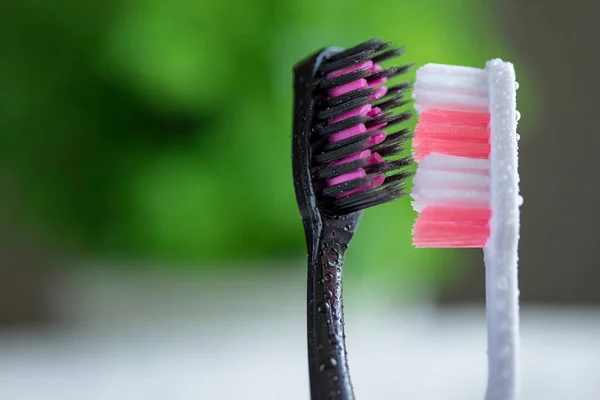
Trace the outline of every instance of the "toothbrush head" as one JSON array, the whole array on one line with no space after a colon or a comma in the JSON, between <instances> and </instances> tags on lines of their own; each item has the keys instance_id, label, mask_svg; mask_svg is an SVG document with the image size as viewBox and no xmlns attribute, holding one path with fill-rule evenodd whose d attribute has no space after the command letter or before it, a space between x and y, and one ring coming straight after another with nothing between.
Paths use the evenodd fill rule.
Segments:
<instances>
[{"instance_id":1,"label":"toothbrush head","mask_svg":"<svg viewBox=\"0 0 600 400\"><path fill-rule=\"evenodd\" d=\"M488 62L485 69L436 64L427 64L419 69L413 94L419 116L413 143L413 154L419 165L415 176L412 194L414 208L419 213L413 231L413 244L418 247L488 247L492 242L505 243L514 242L518 236L519 205L522 200L519 195L517 161L517 140L516 84L513 64L498 60Z\"/></svg>"},{"instance_id":2,"label":"toothbrush head","mask_svg":"<svg viewBox=\"0 0 600 400\"><path fill-rule=\"evenodd\" d=\"M294 93L293 164L296 195L303 216L313 213L324 213L335 216L341 216L396 199L406 194L404 182L411 173L406 169L412 162L412 157L401 157L405 142L411 136L408 129L391 130L394 126L407 122L411 117L410 111L398 112L399 108L407 104L404 95L410 86L407 82L389 86L387 81L408 71L412 65L406 65L383 68L378 63L403 55L403 49L391 48L389 43L373 39L346 50L338 48L326 48L297 64L294 69Z\"/></svg>"}]
</instances>

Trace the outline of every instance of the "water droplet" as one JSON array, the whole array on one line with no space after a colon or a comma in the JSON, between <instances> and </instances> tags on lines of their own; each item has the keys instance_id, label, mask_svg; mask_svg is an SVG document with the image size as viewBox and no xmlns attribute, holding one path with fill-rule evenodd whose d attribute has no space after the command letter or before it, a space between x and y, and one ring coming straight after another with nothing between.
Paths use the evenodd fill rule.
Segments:
<instances>
[{"instance_id":1,"label":"water droplet","mask_svg":"<svg viewBox=\"0 0 600 400\"><path fill-rule=\"evenodd\" d=\"M332 357L332 358L329 359L329 362L332 367L336 367L337 365L338 364L336 359Z\"/></svg>"},{"instance_id":2,"label":"water droplet","mask_svg":"<svg viewBox=\"0 0 600 400\"><path fill-rule=\"evenodd\" d=\"M332 291L328 290L327 290L325 294L325 296L327 299L331 299L333 296L333 295Z\"/></svg>"},{"instance_id":3,"label":"water droplet","mask_svg":"<svg viewBox=\"0 0 600 400\"><path fill-rule=\"evenodd\" d=\"M325 364L320 364L319 369L322 373L325 369Z\"/></svg>"},{"instance_id":4,"label":"water droplet","mask_svg":"<svg viewBox=\"0 0 600 400\"><path fill-rule=\"evenodd\" d=\"M349 224L344 226L344 230L349 231L353 228L352 225Z\"/></svg>"},{"instance_id":5,"label":"water droplet","mask_svg":"<svg viewBox=\"0 0 600 400\"><path fill-rule=\"evenodd\" d=\"M330 307L329 303L325 302L323 302L319 304L317 308L317 311L324 314L329 312L330 308Z\"/></svg>"},{"instance_id":6,"label":"water droplet","mask_svg":"<svg viewBox=\"0 0 600 400\"><path fill-rule=\"evenodd\" d=\"M519 88L519 84L516 80L515 82L515 90L518 90Z\"/></svg>"},{"instance_id":7,"label":"water droplet","mask_svg":"<svg viewBox=\"0 0 600 400\"><path fill-rule=\"evenodd\" d=\"M522 196L518 196L517 201L518 206L522 206L524 201L523 197Z\"/></svg>"},{"instance_id":8,"label":"water droplet","mask_svg":"<svg viewBox=\"0 0 600 400\"><path fill-rule=\"evenodd\" d=\"M519 121L521 117L521 113L517 110L516 109L515 114L516 120Z\"/></svg>"},{"instance_id":9,"label":"water droplet","mask_svg":"<svg viewBox=\"0 0 600 400\"><path fill-rule=\"evenodd\" d=\"M335 263L339 261L339 253L333 248L329 248L325 250L325 254L327 259L330 263Z\"/></svg>"},{"instance_id":10,"label":"water droplet","mask_svg":"<svg viewBox=\"0 0 600 400\"><path fill-rule=\"evenodd\" d=\"M326 273L324 276L324 281L329 282L327 281L332 281L333 279L333 274L331 273Z\"/></svg>"},{"instance_id":11,"label":"water droplet","mask_svg":"<svg viewBox=\"0 0 600 400\"><path fill-rule=\"evenodd\" d=\"M516 140L519 141L520 141L520 134L517 133L516 136Z\"/></svg>"}]
</instances>

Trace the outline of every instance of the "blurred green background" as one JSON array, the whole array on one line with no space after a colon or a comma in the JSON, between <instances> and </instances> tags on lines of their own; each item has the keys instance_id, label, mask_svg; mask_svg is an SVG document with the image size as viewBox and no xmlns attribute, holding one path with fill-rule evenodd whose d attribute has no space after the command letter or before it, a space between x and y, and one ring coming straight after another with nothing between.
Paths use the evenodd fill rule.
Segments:
<instances>
[{"instance_id":1,"label":"blurred green background","mask_svg":"<svg viewBox=\"0 0 600 400\"><path fill-rule=\"evenodd\" d=\"M520 262L524 399L597 399L600 321L600 259L595 220L600 220L597 154L597 51L599 1L509 0L322 1L306 0L211 1L205 0L0 0L0 398L9 400L306 399L308 394L305 318L305 244L291 178L292 67L298 60L327 45L347 47L377 36L407 48L399 62L421 65L430 62L477 66L496 56L514 62L520 87L518 92L521 190L523 196ZM409 197L366 211L347 257L344 281L348 350L358 399L464 399L480 397L485 385L484 278L481 251L413 250L409 242L414 216Z\"/></svg>"},{"instance_id":2,"label":"blurred green background","mask_svg":"<svg viewBox=\"0 0 600 400\"><path fill-rule=\"evenodd\" d=\"M232 262L303 258L304 239L293 192L290 155L292 65L311 52L330 44L348 47L372 37L382 37L408 49L402 63L437 62L479 66L492 57L513 58L490 26L490 12L477 1L448 2L443 0L406 2L386 0L368 5L361 1L231 1L156 0L60 1L5 0L0 7L0 37L2 52L0 67L0 177L6 213L39 242L63 254L84 258L118 258L151 260L187 268L224 268ZM433 251L414 251L409 242L414 215L408 198L367 211L350 252L347 272L379 283L418 280L428 284L438 280L455 257Z\"/></svg>"}]
</instances>

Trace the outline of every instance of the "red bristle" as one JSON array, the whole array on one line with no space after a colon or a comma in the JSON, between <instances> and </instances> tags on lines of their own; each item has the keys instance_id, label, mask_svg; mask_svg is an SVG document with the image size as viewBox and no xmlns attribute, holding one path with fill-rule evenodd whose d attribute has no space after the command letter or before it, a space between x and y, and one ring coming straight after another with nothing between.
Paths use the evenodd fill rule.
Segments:
<instances>
[{"instance_id":1,"label":"red bristle","mask_svg":"<svg viewBox=\"0 0 600 400\"><path fill-rule=\"evenodd\" d=\"M489 122L489 113L471 113L431 109L422 112L415 130L413 144L415 161L419 162L430 153L439 153L457 156L482 159L489 158L490 152L489 139L490 135Z\"/></svg>"},{"instance_id":2,"label":"red bristle","mask_svg":"<svg viewBox=\"0 0 600 400\"><path fill-rule=\"evenodd\" d=\"M466 112L432 109L428 109L419 114L419 123L428 123L446 125L469 126L488 127L490 120L490 113L480 113Z\"/></svg>"},{"instance_id":3,"label":"red bristle","mask_svg":"<svg viewBox=\"0 0 600 400\"><path fill-rule=\"evenodd\" d=\"M417 247L453 248L457 247L466 248L481 248L485 246L490 234L489 221L491 217L491 209L487 208L456 208L436 206L430 206L421 211L415 223L413 231L413 243Z\"/></svg>"}]
</instances>

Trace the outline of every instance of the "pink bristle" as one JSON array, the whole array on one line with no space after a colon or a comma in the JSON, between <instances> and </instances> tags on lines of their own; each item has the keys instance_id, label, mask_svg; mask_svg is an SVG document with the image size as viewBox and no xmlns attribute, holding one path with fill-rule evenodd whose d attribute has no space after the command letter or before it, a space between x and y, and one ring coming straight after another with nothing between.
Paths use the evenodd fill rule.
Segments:
<instances>
[{"instance_id":1,"label":"pink bristle","mask_svg":"<svg viewBox=\"0 0 600 400\"><path fill-rule=\"evenodd\" d=\"M369 83L369 86L375 86L387 82L387 78L385 77L378 79L373 81ZM383 70L383 68L377 64L375 64L370 68L370 72L374 73Z\"/></svg>"},{"instance_id":2,"label":"pink bristle","mask_svg":"<svg viewBox=\"0 0 600 400\"><path fill-rule=\"evenodd\" d=\"M327 180L328 185L332 186L335 185L343 183L351 180L361 178L366 176L366 173L364 169L360 168L353 171Z\"/></svg>"},{"instance_id":3,"label":"pink bristle","mask_svg":"<svg viewBox=\"0 0 600 400\"><path fill-rule=\"evenodd\" d=\"M378 164L384 162L383 156L382 158L381 155L377 153L372 153L369 158L369 163L373 165L376 164Z\"/></svg>"},{"instance_id":4,"label":"pink bristle","mask_svg":"<svg viewBox=\"0 0 600 400\"><path fill-rule=\"evenodd\" d=\"M343 140L348 138L354 136L367 132L367 129L364 124L360 124L329 136L328 141L331 143Z\"/></svg>"},{"instance_id":5,"label":"pink bristle","mask_svg":"<svg viewBox=\"0 0 600 400\"><path fill-rule=\"evenodd\" d=\"M353 127L329 136L328 142L337 142L363 133L369 131L376 131L369 140L369 145L373 146L383 142L387 135L385 131L377 131L388 124L382 123L368 128L363 124L359 124ZM365 79L359 79L342 86L328 90L329 97L334 97L342 95L352 91L366 87L372 87L383 84L388 81L386 77L369 82ZM382 110L369 104L331 119L327 123L332 124L354 116L363 116L376 117L382 114ZM373 64L371 60L353 66L329 73L328 78L334 78L361 69L369 69L370 72L374 73L382 70L383 68L377 64ZM377 153L371 154L370 150L366 150L329 164L333 166L356 160L360 158L368 158L368 162L372 165L384 162L384 159ZM361 168L326 181L329 186L335 185L366 176L365 170ZM337 195L338 198L381 186L385 180L385 175L377 175L369 185ZM385 85L377 88L374 94L369 97L369 101L374 101L386 96L388 89Z\"/></svg>"},{"instance_id":6,"label":"pink bristle","mask_svg":"<svg viewBox=\"0 0 600 400\"><path fill-rule=\"evenodd\" d=\"M341 198L349 195L357 193L362 192L369 189L376 188L382 185L385 180L385 176L383 175L377 175L370 184L363 187L342 193L336 196L337 198Z\"/></svg>"},{"instance_id":7,"label":"pink bristle","mask_svg":"<svg viewBox=\"0 0 600 400\"><path fill-rule=\"evenodd\" d=\"M490 116L486 113L474 113L439 110L430 109L422 112L415 130L413 144L414 149L413 153L415 160L419 162L430 153L437 153L481 159L489 158L490 151L489 136L490 138L489 120Z\"/></svg>"},{"instance_id":8,"label":"pink bristle","mask_svg":"<svg viewBox=\"0 0 600 400\"><path fill-rule=\"evenodd\" d=\"M381 98L387 94L388 89L386 86L382 86L378 88L377 88L375 93L371 96L370 96L369 100L372 101L377 100Z\"/></svg>"},{"instance_id":9,"label":"pink bristle","mask_svg":"<svg viewBox=\"0 0 600 400\"><path fill-rule=\"evenodd\" d=\"M336 97L355 90L367 87L369 86L366 79L360 79L349 83L329 90L329 97Z\"/></svg>"},{"instance_id":10,"label":"pink bristle","mask_svg":"<svg viewBox=\"0 0 600 400\"><path fill-rule=\"evenodd\" d=\"M376 117L381 115L382 114L382 110L381 109L377 107L373 107L371 111L368 114L368 116L372 117ZM371 131L379 129L384 127L388 124L384 123L383 123L372 126L367 130L370 131Z\"/></svg>"},{"instance_id":11,"label":"pink bristle","mask_svg":"<svg viewBox=\"0 0 600 400\"><path fill-rule=\"evenodd\" d=\"M433 153L476 159L488 159L490 155L490 113L481 113L428 109L421 111L415 130L413 142L413 156L418 163ZM413 231L413 244L417 247L442 248L481 248L485 246L490 234L489 221L491 217L491 210L488 203L478 204L463 200L456 202L439 199L437 203L427 206L419 212ZM486 176L489 172L485 169L477 170L466 168L449 168L444 171ZM467 191L490 190L461 184L452 184L443 190Z\"/></svg>"},{"instance_id":12,"label":"pink bristle","mask_svg":"<svg viewBox=\"0 0 600 400\"><path fill-rule=\"evenodd\" d=\"M433 206L429 206L420 212L415 224L413 231L413 244L417 247L456 248L480 248L484 247L490 234L489 221L491 217L491 209L487 208L466 208Z\"/></svg>"},{"instance_id":13,"label":"pink bristle","mask_svg":"<svg viewBox=\"0 0 600 400\"><path fill-rule=\"evenodd\" d=\"M490 147L489 143L467 143L454 140L433 139L426 138L419 140L415 139L413 143L413 156L417 162L421 162L423 158L432 153L438 153L470 158L485 159L489 158L490 151Z\"/></svg>"},{"instance_id":14,"label":"pink bristle","mask_svg":"<svg viewBox=\"0 0 600 400\"><path fill-rule=\"evenodd\" d=\"M369 144L372 146L374 146L384 141L386 137L387 136L385 131L381 131L376 133L370 137Z\"/></svg>"},{"instance_id":15,"label":"pink bristle","mask_svg":"<svg viewBox=\"0 0 600 400\"><path fill-rule=\"evenodd\" d=\"M486 128L489 127L490 115L489 113L478 113L454 111L432 109L428 109L419 114L419 123L425 123L447 125L469 126L482 127Z\"/></svg>"},{"instance_id":16,"label":"pink bristle","mask_svg":"<svg viewBox=\"0 0 600 400\"><path fill-rule=\"evenodd\" d=\"M415 132L416 137L418 134L419 139L425 138L440 139L455 140L463 142L476 143L489 143L490 131L489 127L457 126L459 125L446 125L423 122L418 122Z\"/></svg>"}]
</instances>

